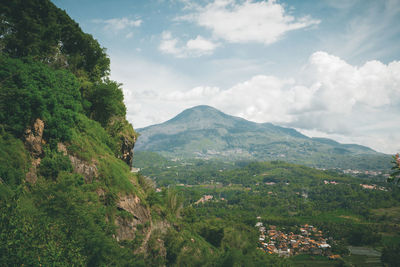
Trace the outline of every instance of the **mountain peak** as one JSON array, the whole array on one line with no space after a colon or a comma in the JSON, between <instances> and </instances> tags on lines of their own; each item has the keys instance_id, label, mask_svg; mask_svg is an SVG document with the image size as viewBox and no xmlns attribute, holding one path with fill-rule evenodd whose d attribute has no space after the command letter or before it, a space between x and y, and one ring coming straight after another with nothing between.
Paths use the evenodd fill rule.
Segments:
<instances>
[{"instance_id":1,"label":"mountain peak","mask_svg":"<svg viewBox=\"0 0 400 267\"><path fill-rule=\"evenodd\" d=\"M226 160L283 160L291 162L326 168L338 167L355 168L369 168L380 165L387 159L386 155L379 154L372 150L361 146L351 145L344 145L329 139L311 138L305 136L294 129L281 127L268 123L259 123L248 121L244 119L226 114L211 106L201 105L184 110L173 118L163 123L143 128L137 130L141 135L135 147L138 151L143 150L158 152L165 156L175 158L220 158Z\"/></svg>"},{"instance_id":2,"label":"mountain peak","mask_svg":"<svg viewBox=\"0 0 400 267\"><path fill-rule=\"evenodd\" d=\"M160 127L167 128L169 134L174 133L181 132L187 130L197 130L210 129L224 127L232 128L239 123L245 123L256 124L256 123L247 121L241 118L233 116L226 114L215 108L207 105L199 105L186 109L171 119L163 123L151 126L146 127L138 130L138 131L143 130L147 128L152 128L153 130Z\"/></svg>"},{"instance_id":3,"label":"mountain peak","mask_svg":"<svg viewBox=\"0 0 400 267\"><path fill-rule=\"evenodd\" d=\"M229 115L225 114L217 109L213 107L206 105L198 105L200 106L195 106L191 108L186 109L170 120L169 122L190 119L201 119L214 120L221 116L224 117L230 117Z\"/></svg>"}]
</instances>

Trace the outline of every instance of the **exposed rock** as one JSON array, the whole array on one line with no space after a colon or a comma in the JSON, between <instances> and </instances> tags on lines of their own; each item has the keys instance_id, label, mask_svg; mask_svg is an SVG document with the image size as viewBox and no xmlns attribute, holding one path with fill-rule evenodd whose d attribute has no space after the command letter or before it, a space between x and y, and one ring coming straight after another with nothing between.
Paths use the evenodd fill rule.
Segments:
<instances>
[{"instance_id":1,"label":"exposed rock","mask_svg":"<svg viewBox=\"0 0 400 267\"><path fill-rule=\"evenodd\" d=\"M65 145L63 143L59 142L57 145L57 148L58 152L62 152L65 157L68 153L67 149Z\"/></svg>"},{"instance_id":2,"label":"exposed rock","mask_svg":"<svg viewBox=\"0 0 400 267\"><path fill-rule=\"evenodd\" d=\"M127 163L129 167L132 167L132 164L134 152L134 147L136 140L135 136L132 137L134 138L128 138L124 136L121 136L121 146L120 157L123 161Z\"/></svg>"},{"instance_id":3,"label":"exposed rock","mask_svg":"<svg viewBox=\"0 0 400 267\"><path fill-rule=\"evenodd\" d=\"M94 179L98 177L98 170L94 160L92 160L92 163L89 163L69 154L69 158L71 162L71 164L75 172L80 174L83 175L86 183L91 183ZM62 152L64 156L68 155L67 147L62 143L57 143L57 148L58 152Z\"/></svg>"},{"instance_id":4,"label":"exposed rock","mask_svg":"<svg viewBox=\"0 0 400 267\"><path fill-rule=\"evenodd\" d=\"M109 121L106 129L110 135L118 141L118 151L114 151L117 153L117 158L122 160L130 167L132 167L133 154L133 150L135 143L137 139L137 134L134 130L131 124L127 121L125 117L117 116L113 116Z\"/></svg>"},{"instance_id":5,"label":"exposed rock","mask_svg":"<svg viewBox=\"0 0 400 267\"><path fill-rule=\"evenodd\" d=\"M37 176L37 168L40 164L41 159L39 158L32 160L32 164L29 170L26 174L26 181L33 184L36 183L38 177Z\"/></svg>"},{"instance_id":6,"label":"exposed rock","mask_svg":"<svg viewBox=\"0 0 400 267\"><path fill-rule=\"evenodd\" d=\"M144 223L148 221L149 221L150 215L149 211L146 207L141 204L141 202L140 198L136 196L131 194L132 195L128 195L121 197L120 198L118 204L117 202L117 207L126 211L132 214L133 215L135 219L139 221L139 223Z\"/></svg>"},{"instance_id":7,"label":"exposed rock","mask_svg":"<svg viewBox=\"0 0 400 267\"><path fill-rule=\"evenodd\" d=\"M137 229L137 225L141 224L145 224L146 222L150 222L150 212L145 206L141 204L140 198L136 196L132 195L128 195L120 197L118 204L117 202L117 207L130 213L134 218L122 218L117 216L115 222L117 226L117 232L116 240L131 240L135 237L135 233Z\"/></svg>"},{"instance_id":8,"label":"exposed rock","mask_svg":"<svg viewBox=\"0 0 400 267\"><path fill-rule=\"evenodd\" d=\"M116 234L116 239L117 241L128 240L134 240L137 229L136 226L138 223L131 219L124 218L117 216L116 215L115 224L117 225Z\"/></svg>"},{"instance_id":9,"label":"exposed rock","mask_svg":"<svg viewBox=\"0 0 400 267\"><path fill-rule=\"evenodd\" d=\"M24 134L25 140L25 146L32 156L32 164L29 170L26 174L26 181L34 184L37 180L37 168L40 164L41 158L39 157L43 156L43 152L42 145L46 143L43 138L44 123L41 119L37 118L32 126L26 129Z\"/></svg>"},{"instance_id":10,"label":"exposed rock","mask_svg":"<svg viewBox=\"0 0 400 267\"><path fill-rule=\"evenodd\" d=\"M94 179L98 177L98 170L94 162L91 163L81 160L75 156L69 155L69 158L71 162L71 164L74 170L74 172L78 173L84 176L85 182L86 183L91 183Z\"/></svg>"},{"instance_id":11,"label":"exposed rock","mask_svg":"<svg viewBox=\"0 0 400 267\"><path fill-rule=\"evenodd\" d=\"M27 148L31 153L34 158L37 158L41 156L43 152L42 147L43 144L45 143L43 139L44 123L41 119L37 118L32 127L27 128L25 131L25 144Z\"/></svg>"},{"instance_id":12,"label":"exposed rock","mask_svg":"<svg viewBox=\"0 0 400 267\"><path fill-rule=\"evenodd\" d=\"M98 188L97 187L96 192L99 197L104 197L105 196L105 192L102 188Z\"/></svg>"}]
</instances>

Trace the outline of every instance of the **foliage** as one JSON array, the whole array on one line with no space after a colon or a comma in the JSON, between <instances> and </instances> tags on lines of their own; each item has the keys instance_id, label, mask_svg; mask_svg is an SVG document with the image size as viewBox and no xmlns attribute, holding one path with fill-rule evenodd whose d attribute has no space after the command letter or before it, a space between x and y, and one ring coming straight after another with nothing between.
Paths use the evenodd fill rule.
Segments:
<instances>
[{"instance_id":1,"label":"foliage","mask_svg":"<svg viewBox=\"0 0 400 267\"><path fill-rule=\"evenodd\" d=\"M388 179L389 182L395 182L398 184L400 181L400 156L399 154L395 154L397 155L393 156L393 160L392 162L394 166L392 168L393 171ZM396 181L397 178L397 182Z\"/></svg>"},{"instance_id":2,"label":"foliage","mask_svg":"<svg viewBox=\"0 0 400 267\"><path fill-rule=\"evenodd\" d=\"M150 168L143 162L142 173L152 177L159 186L175 184L175 188L183 194L186 206L183 211L183 221L191 225L192 229L196 229L193 225L198 225L198 234L213 244L219 244L211 239L208 233L219 230L218 225L223 225L225 230L234 223L250 226L254 226L256 216L261 216L265 224L277 225L295 232L298 225L307 223L315 225L337 241L334 246L334 250L343 255L347 254L346 246L350 244L357 245L371 245L378 246L384 243L381 237L381 233L390 234L399 230L391 226L391 221L386 220L385 226L381 224L381 214L394 213L386 215L387 219L393 218L393 223L397 223L395 213L400 203L399 189L395 186L385 183L385 177L375 178L376 189L365 189L359 184L371 184L371 180L342 175L331 171L323 171L283 162L265 162L241 163L234 166L228 163L213 161L177 161L171 162L166 160L161 167ZM213 199L203 204L193 204L204 195L212 195ZM220 224L214 225L209 221L213 216L221 220ZM211 228L200 226L200 221L208 221ZM149 166L156 165L159 158L152 156L156 162L148 162ZM335 184L325 183L324 181L335 182Z\"/></svg>"},{"instance_id":3,"label":"foliage","mask_svg":"<svg viewBox=\"0 0 400 267\"><path fill-rule=\"evenodd\" d=\"M47 149L45 153L45 157L41 160L40 164L39 171L38 173L48 179L51 179L56 180L60 172L64 171L68 172L72 172L72 168L71 163L68 157L59 152L54 152L48 149Z\"/></svg>"},{"instance_id":4,"label":"foliage","mask_svg":"<svg viewBox=\"0 0 400 267\"><path fill-rule=\"evenodd\" d=\"M78 82L76 78L70 73L64 70L54 70L41 63L30 60L24 61L0 55L0 79L1 83L0 92L0 120L6 130L11 132L17 136L21 137L25 129L33 123L35 119L40 118L45 122L44 138L47 140L52 139L63 141L70 140L71 136L71 128L73 127L77 113L82 112L81 99Z\"/></svg>"},{"instance_id":5,"label":"foliage","mask_svg":"<svg viewBox=\"0 0 400 267\"><path fill-rule=\"evenodd\" d=\"M5 184L11 186L15 186L21 184L25 177L25 173L28 168L29 158L25 150L22 142L11 135L12 134L7 133L2 129L0 129L0 184Z\"/></svg>"},{"instance_id":6,"label":"foliage","mask_svg":"<svg viewBox=\"0 0 400 267\"><path fill-rule=\"evenodd\" d=\"M396 244L398 245L393 245L386 247L383 249L381 258L384 263L388 264L388 266L393 267L398 266L398 265L400 261L400 244Z\"/></svg>"},{"instance_id":7,"label":"foliage","mask_svg":"<svg viewBox=\"0 0 400 267\"><path fill-rule=\"evenodd\" d=\"M112 229L105 221L105 210L97 200L97 195L88 191L89 187L81 184L82 178L78 175L64 173L59 175L57 182L49 182L41 180L28 192L18 191L10 197L2 201L1 205L0 252L1 262L7 266L24 264L28 265L89 265L93 266L108 265L134 263L134 258L129 251L120 248L116 241L111 237Z\"/></svg>"},{"instance_id":8,"label":"foliage","mask_svg":"<svg viewBox=\"0 0 400 267\"><path fill-rule=\"evenodd\" d=\"M174 190L169 190L167 191L166 200L166 207L169 213L174 217L179 217L183 207L183 201L182 196L180 196L178 191Z\"/></svg>"},{"instance_id":9,"label":"foliage","mask_svg":"<svg viewBox=\"0 0 400 267\"><path fill-rule=\"evenodd\" d=\"M145 194L135 174L130 172L130 166L116 157L121 150L122 142L133 145L137 135L125 117L126 109L120 84L108 79L109 69L109 58L93 37L82 32L78 24L68 17L66 13L47 0L12 0L0 3L0 214L0 262L5 266L144 266L144 257L139 253L133 254L131 249L115 239L114 216L122 216L133 218L132 214L117 210L117 201L122 193L133 194L143 200L141 204L146 208ZM38 118L44 121L42 152L39 158L34 159L38 166L29 170L37 172L38 180L34 183L25 182L25 174L31 166L29 153L23 143L25 130ZM92 181L83 176L89 168L92 173ZM61 142L65 149L57 151ZM77 167L82 174L73 173ZM75 162L70 161L71 155Z\"/></svg>"},{"instance_id":10,"label":"foliage","mask_svg":"<svg viewBox=\"0 0 400 267\"><path fill-rule=\"evenodd\" d=\"M83 33L78 24L69 17L66 12L58 8L48 0L11 0L0 3L0 12L1 16L0 25L0 46L2 53L10 55L12 57L32 57L36 60L53 66L57 68L66 68L73 72L76 76L86 76L92 81L97 81L106 76L109 72L109 60L104 50L91 35Z\"/></svg>"},{"instance_id":11,"label":"foliage","mask_svg":"<svg viewBox=\"0 0 400 267\"><path fill-rule=\"evenodd\" d=\"M107 79L104 81L100 82L93 85L87 93L86 91L85 97L91 104L89 111L89 117L99 122L105 127L108 123L110 118L114 116L125 117L126 112L126 108L123 102L123 94L119 84L113 81Z\"/></svg>"}]
</instances>

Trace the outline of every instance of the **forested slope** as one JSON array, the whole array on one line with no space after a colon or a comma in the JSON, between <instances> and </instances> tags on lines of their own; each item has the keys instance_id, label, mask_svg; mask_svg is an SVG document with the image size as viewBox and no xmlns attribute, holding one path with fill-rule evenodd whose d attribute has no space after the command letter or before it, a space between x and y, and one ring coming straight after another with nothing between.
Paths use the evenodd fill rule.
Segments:
<instances>
[{"instance_id":1,"label":"forested slope","mask_svg":"<svg viewBox=\"0 0 400 267\"><path fill-rule=\"evenodd\" d=\"M1 2L0 7L0 242L0 261L2 266L156 266L229 265L246 262L248 266L276 264L284 261L275 257L270 257L257 251L255 243L248 242L246 247L237 247L234 241L228 239L219 246L211 243L191 229L182 208L183 199L176 191L166 189L156 194L152 181L131 171L134 144L137 138L137 134L125 117L126 113L121 85L109 79L110 61L104 50L91 35L82 32L78 24L48 0L11 0ZM232 238L242 236L250 230L232 226L229 233Z\"/></svg>"}]
</instances>

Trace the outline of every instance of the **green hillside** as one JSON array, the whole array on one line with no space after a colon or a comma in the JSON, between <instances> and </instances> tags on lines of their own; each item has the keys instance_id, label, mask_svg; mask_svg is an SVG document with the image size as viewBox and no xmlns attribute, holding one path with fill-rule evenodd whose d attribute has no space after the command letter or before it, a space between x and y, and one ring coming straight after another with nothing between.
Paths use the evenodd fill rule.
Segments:
<instances>
[{"instance_id":1,"label":"green hillside","mask_svg":"<svg viewBox=\"0 0 400 267\"><path fill-rule=\"evenodd\" d=\"M11 0L0 2L0 214L0 266L209 266L246 264L250 266L281 264L285 260L259 253L256 244L248 242L246 247L236 247L235 242L227 239L218 246L193 230L183 211L183 197L173 189L166 189L156 193L152 180L131 171L134 145L138 135L127 120L121 85L109 79L110 63L105 51L92 36L83 32L75 21L48 0ZM247 233L255 231L251 228L239 224L230 226L229 236L243 236L243 240L248 240Z\"/></svg>"},{"instance_id":2,"label":"green hillside","mask_svg":"<svg viewBox=\"0 0 400 267\"><path fill-rule=\"evenodd\" d=\"M216 158L226 160L259 160L263 161L280 160L314 167L371 170L377 169L382 170L390 168L390 156L376 152L367 147L350 144L341 144L332 140L323 138L310 138L290 128L281 127L268 123L257 123L248 121L241 118L230 116L208 106L198 106L184 111L169 121L137 130L141 134L135 147L137 151L150 151L157 152L167 157L184 159L193 158L200 158L205 159Z\"/></svg>"}]
</instances>

